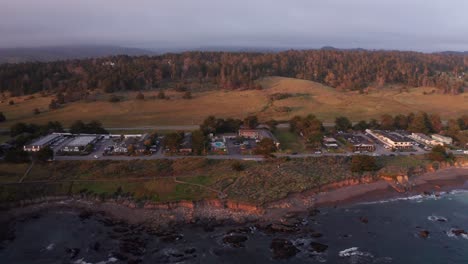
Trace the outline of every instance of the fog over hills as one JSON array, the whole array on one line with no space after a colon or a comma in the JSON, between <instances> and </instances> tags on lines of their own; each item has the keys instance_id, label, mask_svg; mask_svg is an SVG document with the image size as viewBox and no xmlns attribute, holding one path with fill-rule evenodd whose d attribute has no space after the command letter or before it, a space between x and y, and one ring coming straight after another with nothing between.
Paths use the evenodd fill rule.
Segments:
<instances>
[{"instance_id":1,"label":"fog over hills","mask_svg":"<svg viewBox=\"0 0 468 264\"><path fill-rule=\"evenodd\" d=\"M75 46L56 46L42 47L20 48L0 48L0 63L16 63L36 61L41 62L45 62L61 60L90 58L103 57L117 55L142 56L140 55L153 55L157 53L148 50L116 46L92 45L77 45Z\"/></svg>"}]
</instances>

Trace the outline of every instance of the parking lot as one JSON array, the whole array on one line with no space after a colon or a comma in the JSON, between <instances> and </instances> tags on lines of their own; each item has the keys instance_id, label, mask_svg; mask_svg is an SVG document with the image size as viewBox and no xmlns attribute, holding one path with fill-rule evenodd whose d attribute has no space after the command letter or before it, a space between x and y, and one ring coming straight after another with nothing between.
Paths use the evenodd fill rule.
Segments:
<instances>
[{"instance_id":1,"label":"parking lot","mask_svg":"<svg viewBox=\"0 0 468 264\"><path fill-rule=\"evenodd\" d=\"M240 155L244 153L242 152L247 152L253 150L256 146L256 141L253 139L246 139L242 140L235 138L229 138L227 139L226 140L226 147L229 155Z\"/></svg>"}]
</instances>

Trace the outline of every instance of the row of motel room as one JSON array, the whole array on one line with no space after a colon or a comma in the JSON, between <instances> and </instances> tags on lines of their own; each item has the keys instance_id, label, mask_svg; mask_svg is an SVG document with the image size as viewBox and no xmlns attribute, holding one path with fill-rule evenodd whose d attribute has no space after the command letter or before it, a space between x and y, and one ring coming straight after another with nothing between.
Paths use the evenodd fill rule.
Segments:
<instances>
[{"instance_id":1,"label":"row of motel room","mask_svg":"<svg viewBox=\"0 0 468 264\"><path fill-rule=\"evenodd\" d=\"M421 133L416 133L408 134L386 131L367 129L365 132L383 144L388 149L396 149L401 150L408 149L412 149L416 142L424 145L427 147L431 147L439 145L446 146L453 144L453 139L449 137L443 136L438 134L434 134L430 137ZM346 133L340 133L340 137L347 141L352 147L352 152L372 152L376 150L375 144L363 136L358 134ZM324 137L323 142L323 146L329 149L338 148L339 146L338 141L332 137Z\"/></svg>"},{"instance_id":2,"label":"row of motel room","mask_svg":"<svg viewBox=\"0 0 468 264\"><path fill-rule=\"evenodd\" d=\"M438 134L434 134L430 137L427 136L421 133L414 133L406 135L405 132L400 133L396 132L383 131L379 130L373 130L367 129L366 133L383 143L386 148L391 149L397 149L401 150L408 149L412 149L416 142L425 145L426 149L432 147L439 145L444 146L450 145L453 143L453 139L449 137L443 136Z\"/></svg>"},{"instance_id":3,"label":"row of motel room","mask_svg":"<svg viewBox=\"0 0 468 264\"><path fill-rule=\"evenodd\" d=\"M53 133L38 139L29 144L23 146L24 151L32 152L36 152L46 147L50 147L54 148L73 137L73 139L60 149L57 151L67 153L78 153L86 151L91 146L96 143L99 139L106 138L108 139L113 138L121 138L121 135L92 135L84 134L76 135L69 133ZM116 154L124 154L128 152L128 146L130 145L134 146L136 152L143 152L146 148L143 143L148 136L147 134L143 135L135 134L137 135L124 135L123 140L106 147L106 151ZM157 146L151 146L150 152L157 151Z\"/></svg>"}]
</instances>

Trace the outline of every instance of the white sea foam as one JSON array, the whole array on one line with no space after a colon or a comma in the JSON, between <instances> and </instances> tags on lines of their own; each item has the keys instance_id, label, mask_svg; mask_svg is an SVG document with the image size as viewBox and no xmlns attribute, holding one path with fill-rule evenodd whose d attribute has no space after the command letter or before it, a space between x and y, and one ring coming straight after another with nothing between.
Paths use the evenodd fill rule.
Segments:
<instances>
[{"instance_id":1,"label":"white sea foam","mask_svg":"<svg viewBox=\"0 0 468 264\"><path fill-rule=\"evenodd\" d=\"M416 195L412 196L404 197L393 198L384 200L369 202L360 203L363 204L379 204L392 202L401 201L414 201L418 202L422 201L425 197L422 195Z\"/></svg>"},{"instance_id":2,"label":"white sea foam","mask_svg":"<svg viewBox=\"0 0 468 264\"><path fill-rule=\"evenodd\" d=\"M52 243L50 244L46 247L46 251L47 249L49 251L54 249L55 245L56 244Z\"/></svg>"},{"instance_id":3,"label":"white sea foam","mask_svg":"<svg viewBox=\"0 0 468 264\"><path fill-rule=\"evenodd\" d=\"M113 263L118 261L119 260L113 257L110 257L108 260L96 262L95 264L106 264ZM72 263L75 264L93 264L92 262L88 262L83 259L85 258L82 258L77 260L76 261Z\"/></svg>"},{"instance_id":4,"label":"white sea foam","mask_svg":"<svg viewBox=\"0 0 468 264\"><path fill-rule=\"evenodd\" d=\"M80 258L82 259L79 259L72 263L77 264L92 264L94 263L84 261L84 258Z\"/></svg>"},{"instance_id":5,"label":"white sea foam","mask_svg":"<svg viewBox=\"0 0 468 264\"><path fill-rule=\"evenodd\" d=\"M339 252L339 256L342 257L360 256L364 257L368 257L372 258L374 256L370 253L368 252L364 252L357 250L360 248L356 247L353 247L346 249Z\"/></svg>"},{"instance_id":6,"label":"white sea foam","mask_svg":"<svg viewBox=\"0 0 468 264\"><path fill-rule=\"evenodd\" d=\"M436 195L432 194L433 195L420 195L420 194L412 196L404 197L400 197L383 200L368 202L359 203L364 205L369 204L379 204L392 202L401 201L414 201L418 203L420 203L427 199L428 200L438 200L444 196L446 195L450 195L468 193L468 190L462 189L455 189L457 190L452 190L448 192L440 192ZM451 199L450 197L447 199Z\"/></svg>"},{"instance_id":7,"label":"white sea foam","mask_svg":"<svg viewBox=\"0 0 468 264\"><path fill-rule=\"evenodd\" d=\"M444 221L444 222L448 221L448 219L442 216L432 215L430 216L428 216L427 219L431 221Z\"/></svg>"}]
</instances>

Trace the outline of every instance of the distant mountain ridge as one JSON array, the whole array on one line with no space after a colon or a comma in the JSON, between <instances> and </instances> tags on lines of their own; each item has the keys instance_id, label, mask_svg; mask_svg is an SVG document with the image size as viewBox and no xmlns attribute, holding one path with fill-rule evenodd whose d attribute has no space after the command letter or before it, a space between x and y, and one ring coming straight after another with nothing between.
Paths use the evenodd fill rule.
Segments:
<instances>
[{"instance_id":1,"label":"distant mountain ridge","mask_svg":"<svg viewBox=\"0 0 468 264\"><path fill-rule=\"evenodd\" d=\"M147 55L156 55L156 53L152 51L141 49L116 46L83 45L78 45L76 46L54 46L48 47L26 48L0 48L0 63L11 63L34 62L34 61L41 62L46 62L62 60L77 59L93 58L120 55L138 56Z\"/></svg>"}]
</instances>

